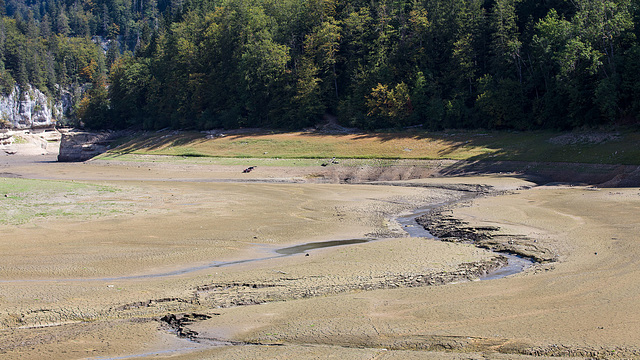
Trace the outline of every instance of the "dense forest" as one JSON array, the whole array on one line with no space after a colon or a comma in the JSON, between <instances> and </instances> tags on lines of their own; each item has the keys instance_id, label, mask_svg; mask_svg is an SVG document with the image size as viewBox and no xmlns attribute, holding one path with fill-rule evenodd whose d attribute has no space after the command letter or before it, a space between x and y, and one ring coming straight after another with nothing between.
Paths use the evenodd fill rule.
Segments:
<instances>
[{"instance_id":1,"label":"dense forest","mask_svg":"<svg viewBox=\"0 0 640 360\"><path fill-rule=\"evenodd\" d=\"M428 129L458 128L561 129L608 124L638 124L640 111L640 0L175 0L4 0L0 32L0 91L7 92L16 84L31 84L54 96L61 87L72 86L82 89L72 116L90 128L196 129L254 127L300 129L317 123L326 115L335 116L342 125L371 129L421 125Z\"/></svg>"}]
</instances>

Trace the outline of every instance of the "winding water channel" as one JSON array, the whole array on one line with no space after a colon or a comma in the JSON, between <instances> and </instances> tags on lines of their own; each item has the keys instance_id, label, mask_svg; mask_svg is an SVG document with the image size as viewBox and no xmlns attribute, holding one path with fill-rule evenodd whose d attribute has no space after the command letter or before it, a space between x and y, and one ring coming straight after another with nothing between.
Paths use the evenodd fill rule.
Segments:
<instances>
[{"instance_id":1,"label":"winding water channel","mask_svg":"<svg viewBox=\"0 0 640 360\"><path fill-rule=\"evenodd\" d=\"M361 239L333 240L318 242L311 242L288 247L280 248L272 251L277 255L264 257L222 262L214 262L205 265L187 268L169 272L153 274L95 279L107 281L152 278L156 278L181 275L211 268L216 268L267 260L299 254L318 249L359 244L374 241L380 241L381 239L369 238L371 239ZM411 237L431 239L435 241L440 241L415 221L417 218L431 211L442 204L438 204L416 210L410 214L397 217L395 219ZM480 280L494 280L518 273L533 265L531 260L507 253L501 252L499 254L508 258L508 265L493 271L481 277Z\"/></svg>"},{"instance_id":2,"label":"winding water channel","mask_svg":"<svg viewBox=\"0 0 640 360\"><path fill-rule=\"evenodd\" d=\"M479 277L479 280L493 280L502 278L519 273L530 267L535 263L532 260L508 253L504 252L495 252L509 259L506 266L497 269ZM430 207L419 209L407 215L400 216L395 219L411 237L417 237L431 239L438 241L440 240L434 236L422 226L417 223L416 219L432 211L437 206L430 206Z\"/></svg>"},{"instance_id":3,"label":"winding water channel","mask_svg":"<svg viewBox=\"0 0 640 360\"><path fill-rule=\"evenodd\" d=\"M318 249L359 244L374 241L383 241L380 239L352 239L348 240L337 240L318 242L311 242L277 249L272 251L277 255L266 257L224 262L215 262L210 264L166 273L124 277L96 279L97 280L113 280L164 277L184 274L200 270L266 260L295 255ZM396 217L395 219L411 237L430 239L432 241L441 241L416 222L417 218L431 211L442 204L438 204L425 208L419 209L409 214ZM493 280L503 278L523 271L534 264L533 261L507 253L499 252L496 253L508 258L508 264L485 275L480 277L479 280ZM202 347L183 348L117 357L102 357L93 359L100 360L112 360L131 359L140 357L172 354L214 346L230 345L227 343L216 340L215 341L202 343Z\"/></svg>"}]
</instances>

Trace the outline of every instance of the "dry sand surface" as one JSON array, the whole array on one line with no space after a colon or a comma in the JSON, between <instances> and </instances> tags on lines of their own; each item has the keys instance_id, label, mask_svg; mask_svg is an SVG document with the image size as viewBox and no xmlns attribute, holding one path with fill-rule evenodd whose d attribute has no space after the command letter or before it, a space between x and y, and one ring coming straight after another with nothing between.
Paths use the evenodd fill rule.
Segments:
<instances>
[{"instance_id":1,"label":"dry sand surface","mask_svg":"<svg viewBox=\"0 0 640 360\"><path fill-rule=\"evenodd\" d=\"M640 188L598 189L583 187L539 186L514 177L423 179L382 185L313 183L320 168L262 168L245 175L240 167L184 164L158 160L139 163L96 161L73 164L50 163L46 157L4 157L0 159L0 180L33 179L79 184L81 188L52 187L35 194L0 194L4 212L10 199L19 198L44 210L22 222L13 216L0 225L0 359L116 359L127 358L222 359L270 358L419 359L640 358L640 293L639 240ZM535 265L524 272L497 280L470 281L502 261L496 253L469 244L408 237L394 217L428 205L460 201L445 213L467 228L499 227L492 238L505 243L524 242L553 254L555 261ZM274 250L303 243L351 239L376 240L284 256ZM470 192L453 190L462 183L466 191L485 184L497 191L470 201ZM215 267L222 262L236 262L231 266Z\"/></svg>"}]
</instances>

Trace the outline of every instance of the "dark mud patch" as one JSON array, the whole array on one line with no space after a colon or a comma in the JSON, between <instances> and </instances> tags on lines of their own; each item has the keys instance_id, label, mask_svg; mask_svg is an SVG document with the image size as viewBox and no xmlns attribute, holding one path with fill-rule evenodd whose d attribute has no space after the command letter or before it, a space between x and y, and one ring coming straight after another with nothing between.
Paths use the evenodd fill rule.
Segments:
<instances>
[{"instance_id":1,"label":"dark mud patch","mask_svg":"<svg viewBox=\"0 0 640 360\"><path fill-rule=\"evenodd\" d=\"M332 247L348 245L365 243L371 241L371 239L351 239L349 240L339 240L319 242L314 242L283 248L276 250L275 252L282 255L292 255L297 254L304 253L310 250Z\"/></svg>"},{"instance_id":2,"label":"dark mud patch","mask_svg":"<svg viewBox=\"0 0 640 360\"><path fill-rule=\"evenodd\" d=\"M196 313L184 313L182 314L168 314L158 319L162 326L173 332L180 338L187 339L193 342L206 344L208 346L238 346L257 345L282 346L282 344L274 343L250 342L237 341L231 340L200 336L198 332L191 329L188 326L196 322L212 319L211 315ZM215 316L219 316L219 313L211 313Z\"/></svg>"},{"instance_id":3,"label":"dark mud patch","mask_svg":"<svg viewBox=\"0 0 640 360\"><path fill-rule=\"evenodd\" d=\"M193 339L197 338L198 332L188 329L186 326L191 324L197 321L207 320L211 318L212 316L204 314L192 313L190 314L168 314L160 318L159 321L172 330L176 333L178 337L183 338Z\"/></svg>"}]
</instances>

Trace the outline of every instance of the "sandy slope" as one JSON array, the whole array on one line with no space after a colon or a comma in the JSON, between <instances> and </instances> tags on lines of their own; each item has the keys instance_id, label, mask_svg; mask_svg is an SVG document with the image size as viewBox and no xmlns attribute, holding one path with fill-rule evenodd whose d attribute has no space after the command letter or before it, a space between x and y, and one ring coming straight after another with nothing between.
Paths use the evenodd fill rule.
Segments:
<instances>
[{"instance_id":1,"label":"sandy slope","mask_svg":"<svg viewBox=\"0 0 640 360\"><path fill-rule=\"evenodd\" d=\"M117 187L121 190L95 202L112 201L129 212L89 219L46 219L28 224L0 226L0 277L0 353L3 359L65 359L149 354L150 358L382 358L502 358L565 355L634 358L640 346L640 291L637 236L640 190L537 187L510 194L478 199L470 206L456 208L452 215L478 225L499 225L505 234L524 235L556 252L561 260L506 279L426 287L377 288L366 284L397 282L398 277L453 272L463 263L485 261L494 255L469 245L400 238L401 230L387 219L393 214L458 196L452 191L418 187L318 184L220 183L209 179L243 179L235 167L118 164L98 162L80 164L34 163L26 161L0 164L0 172L32 178L75 179ZM106 277L157 274L209 262L267 256L274 247L310 241L357 238L367 235L391 239L276 259L161 278L101 279ZM201 337L284 345L213 347L179 340L153 319L168 313L204 313L212 318L187 325ZM533 185L517 178L447 179L447 183L488 183L505 190ZM272 169L252 173L252 177L301 179L317 170L301 168L285 172ZM61 323L71 324L42 328L19 329Z\"/></svg>"}]
</instances>

